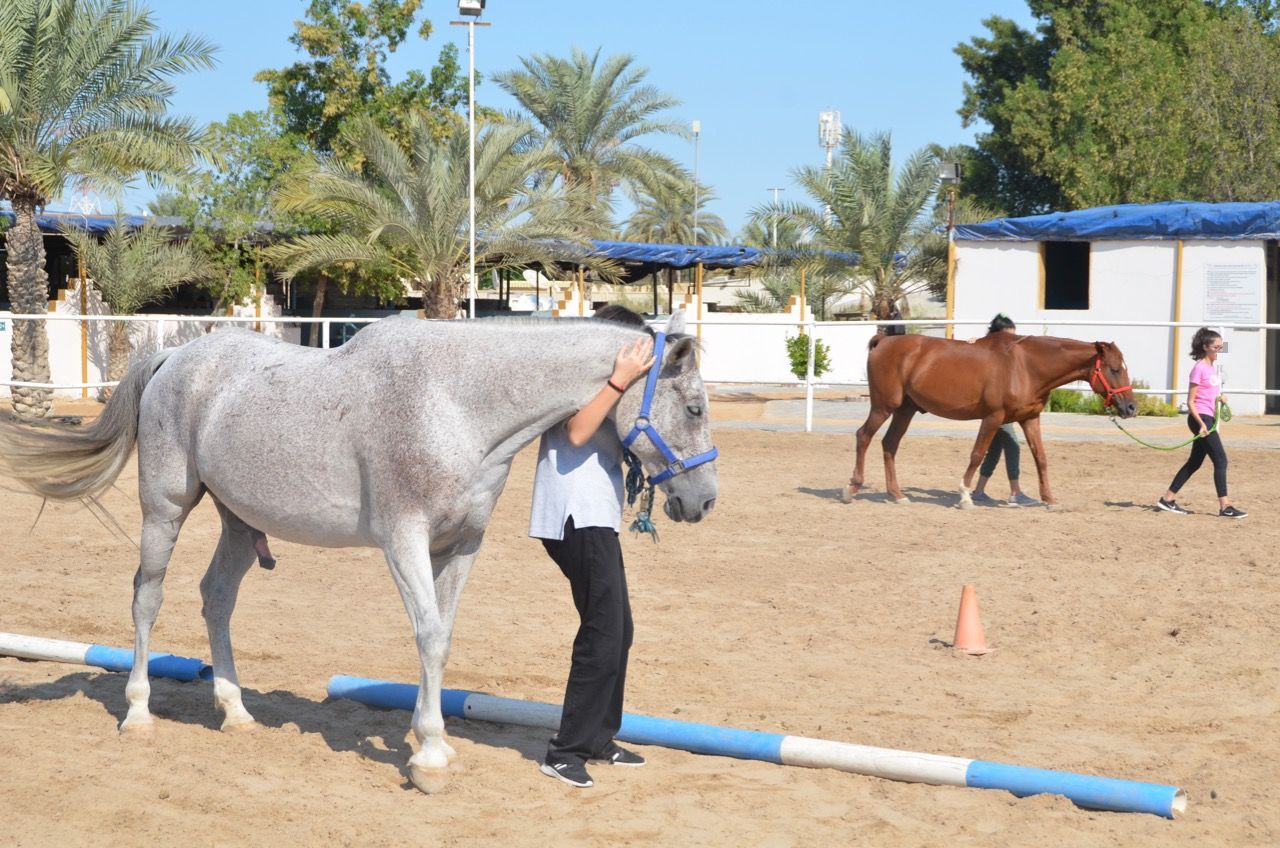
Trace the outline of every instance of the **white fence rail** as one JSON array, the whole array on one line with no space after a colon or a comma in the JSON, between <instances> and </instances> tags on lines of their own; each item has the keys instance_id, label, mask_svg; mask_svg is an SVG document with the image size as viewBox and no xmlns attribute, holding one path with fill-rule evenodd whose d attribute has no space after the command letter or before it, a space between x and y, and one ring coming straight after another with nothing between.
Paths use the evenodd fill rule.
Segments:
<instances>
[{"instance_id":1,"label":"white fence rail","mask_svg":"<svg viewBox=\"0 0 1280 848\"><path fill-rule=\"evenodd\" d=\"M844 358L865 360L866 341L883 325L900 324L931 335L944 335L948 328L984 328L990 319L922 319L891 321L852 321L780 320L778 315L762 321L745 315L714 315L686 322L701 337L715 337L702 366L707 382L806 387L806 431L811 431L815 388L866 387L865 370L859 373L845 366L842 377L824 380L813 375L814 349L818 339L831 346L840 345ZM153 342L157 348L165 346L167 325L205 325L210 329L217 324L260 325L320 325L320 348L330 347L332 325L367 324L381 319L372 317L224 316L25 315L0 312L0 321L28 321L126 322L154 325ZM733 367L740 357L761 356L786 365L786 355L780 340L795 332L804 332L809 339L808 372L804 378L790 378L789 364L785 368L786 377L780 377L779 368L771 364L767 373L734 373ZM1027 335L1047 333L1050 327L1198 329L1202 322L1176 322L1055 319L1051 322L1022 322L1018 331ZM57 390L87 390L117 385L112 381L39 383L0 380L0 387L27 387ZM1280 397L1280 390L1262 385L1228 388L1231 395ZM1258 323L1214 324L1217 330L1280 331L1280 324ZM1181 396L1186 387L1168 386L1134 390L1140 394ZM1082 383L1066 386L1089 392L1089 387ZM771 337L777 348L768 348L761 342ZM1263 344L1264 355L1276 355Z\"/></svg>"}]
</instances>

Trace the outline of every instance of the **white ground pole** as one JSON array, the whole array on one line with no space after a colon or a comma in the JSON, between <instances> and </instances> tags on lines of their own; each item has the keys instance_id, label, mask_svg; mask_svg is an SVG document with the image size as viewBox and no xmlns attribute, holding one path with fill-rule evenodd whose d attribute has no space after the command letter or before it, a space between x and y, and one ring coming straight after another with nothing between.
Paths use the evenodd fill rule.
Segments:
<instances>
[{"instance_id":1,"label":"white ground pole","mask_svg":"<svg viewBox=\"0 0 1280 848\"><path fill-rule=\"evenodd\" d=\"M111 671L130 671L133 664L133 650L9 633L0 633L0 656L9 656L32 660L40 660L92 666ZM150 676L187 681L212 679L212 668L200 660L154 652L149 655L148 670Z\"/></svg>"},{"instance_id":2,"label":"white ground pole","mask_svg":"<svg viewBox=\"0 0 1280 848\"><path fill-rule=\"evenodd\" d=\"M1145 812L1169 818L1185 811L1186 796L1178 787L1009 765L971 759L882 748L771 733L713 726L627 713L617 739L638 744L650 744L705 754L760 760L785 765L825 768L900 781L966 787L1003 789L1021 797L1039 794L1061 794L1083 808L1128 812ZM549 704L508 699L461 690L442 689L442 711L448 716L557 730L560 719L560 707ZM327 691L331 697L352 699L376 707L412 710L417 700L417 686L338 675L332 678Z\"/></svg>"}]
</instances>

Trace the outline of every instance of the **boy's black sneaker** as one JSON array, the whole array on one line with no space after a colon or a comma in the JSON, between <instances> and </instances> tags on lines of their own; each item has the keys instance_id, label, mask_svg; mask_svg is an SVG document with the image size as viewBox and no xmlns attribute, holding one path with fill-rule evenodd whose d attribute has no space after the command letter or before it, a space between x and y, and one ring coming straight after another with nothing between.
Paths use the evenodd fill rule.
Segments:
<instances>
[{"instance_id":1,"label":"boy's black sneaker","mask_svg":"<svg viewBox=\"0 0 1280 848\"><path fill-rule=\"evenodd\" d=\"M539 767L542 773L578 788L587 788L593 786L593 781L583 764L576 762L551 763L545 762Z\"/></svg>"},{"instance_id":2,"label":"boy's black sneaker","mask_svg":"<svg viewBox=\"0 0 1280 848\"><path fill-rule=\"evenodd\" d=\"M1240 519L1247 517L1248 513L1244 511L1240 510L1233 506L1228 506L1220 510L1219 516Z\"/></svg>"},{"instance_id":3,"label":"boy's black sneaker","mask_svg":"<svg viewBox=\"0 0 1280 848\"><path fill-rule=\"evenodd\" d=\"M604 752L590 759L594 762L601 762L613 765L636 767L644 766L646 762L644 757L632 751L623 748L615 744Z\"/></svg>"},{"instance_id":4,"label":"boy's black sneaker","mask_svg":"<svg viewBox=\"0 0 1280 848\"><path fill-rule=\"evenodd\" d=\"M1189 511L1181 507L1173 500L1167 500L1160 498L1156 505L1158 509L1180 515L1189 515Z\"/></svg>"}]
</instances>

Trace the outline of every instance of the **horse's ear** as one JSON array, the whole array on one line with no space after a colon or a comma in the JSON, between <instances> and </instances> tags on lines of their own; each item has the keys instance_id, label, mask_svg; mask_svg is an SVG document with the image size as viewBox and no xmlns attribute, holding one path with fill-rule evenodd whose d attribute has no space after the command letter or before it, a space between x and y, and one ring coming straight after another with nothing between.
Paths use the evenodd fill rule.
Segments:
<instances>
[{"instance_id":1,"label":"horse's ear","mask_svg":"<svg viewBox=\"0 0 1280 848\"><path fill-rule=\"evenodd\" d=\"M667 335L681 333L685 332L686 316L685 310L681 309L674 312L671 316L669 320L665 331Z\"/></svg>"},{"instance_id":2,"label":"horse's ear","mask_svg":"<svg viewBox=\"0 0 1280 848\"><path fill-rule=\"evenodd\" d=\"M1095 341L1095 348L1098 355L1105 356L1108 348L1111 344L1111 343L1100 341Z\"/></svg>"},{"instance_id":3,"label":"horse's ear","mask_svg":"<svg viewBox=\"0 0 1280 848\"><path fill-rule=\"evenodd\" d=\"M693 352L696 347L695 339L686 336L669 345L667 349L665 365L675 368L681 371L685 370L693 361Z\"/></svg>"}]
</instances>

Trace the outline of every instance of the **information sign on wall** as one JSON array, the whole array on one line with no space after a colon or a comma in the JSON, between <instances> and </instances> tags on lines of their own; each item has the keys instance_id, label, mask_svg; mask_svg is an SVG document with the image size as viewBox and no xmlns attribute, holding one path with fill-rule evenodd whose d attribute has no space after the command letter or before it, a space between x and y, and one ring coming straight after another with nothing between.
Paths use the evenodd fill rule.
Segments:
<instances>
[{"instance_id":1,"label":"information sign on wall","mask_svg":"<svg viewBox=\"0 0 1280 848\"><path fill-rule=\"evenodd\" d=\"M1203 319L1207 324L1228 323L1257 323L1261 321L1261 269L1257 263L1243 264L1210 264L1205 267L1205 294Z\"/></svg>"}]
</instances>

